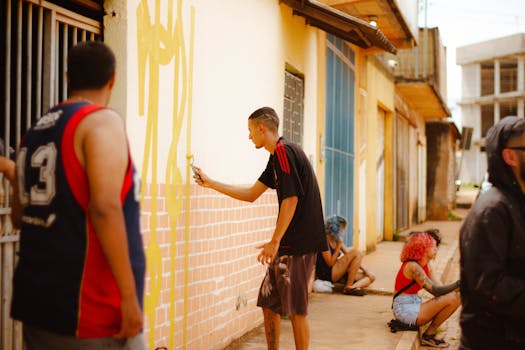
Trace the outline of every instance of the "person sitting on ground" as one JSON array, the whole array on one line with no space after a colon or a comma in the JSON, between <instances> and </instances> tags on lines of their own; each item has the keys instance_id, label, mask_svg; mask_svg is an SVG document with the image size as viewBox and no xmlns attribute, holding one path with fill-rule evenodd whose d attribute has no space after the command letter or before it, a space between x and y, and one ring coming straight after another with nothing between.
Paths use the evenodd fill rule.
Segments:
<instances>
[{"instance_id":1,"label":"person sitting on ground","mask_svg":"<svg viewBox=\"0 0 525 350\"><path fill-rule=\"evenodd\" d=\"M325 231L327 235L328 247L330 249L317 254L316 270L317 278L323 280L327 280L333 282L343 282L345 285L343 289L343 294L363 296L365 292L363 288L367 287L375 280L375 276L367 270L361 265L362 255L356 248L347 248L342 240L342 236L347 226L347 220L340 216L334 215L325 222ZM339 256L342 251L343 256Z\"/></svg>"},{"instance_id":2,"label":"person sitting on ground","mask_svg":"<svg viewBox=\"0 0 525 350\"><path fill-rule=\"evenodd\" d=\"M461 303L459 292L460 280L448 285L442 285L436 281L429 263L437 254L437 240L428 232L415 232L410 234L402 250L400 258L402 264L396 276L395 287L396 294L393 301L393 311L395 318L406 324L421 326L430 322L429 326L422 335L421 340L422 345L441 348L450 346L445 340L436 338L436 332L439 326L454 313ZM423 288L436 297L423 302L421 298L417 293Z\"/></svg>"}]
</instances>

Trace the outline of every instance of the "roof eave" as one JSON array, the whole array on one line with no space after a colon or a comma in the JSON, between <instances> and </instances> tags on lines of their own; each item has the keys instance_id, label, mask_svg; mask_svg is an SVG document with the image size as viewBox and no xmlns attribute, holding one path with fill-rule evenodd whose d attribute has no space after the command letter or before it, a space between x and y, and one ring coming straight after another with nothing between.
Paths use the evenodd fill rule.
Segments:
<instances>
[{"instance_id":1,"label":"roof eave","mask_svg":"<svg viewBox=\"0 0 525 350\"><path fill-rule=\"evenodd\" d=\"M281 0L286 4L292 8L294 14L304 17L308 23L340 38L358 46L364 49L368 49L372 47L376 47L396 55L397 50L381 31L360 19L314 0Z\"/></svg>"},{"instance_id":2,"label":"roof eave","mask_svg":"<svg viewBox=\"0 0 525 350\"><path fill-rule=\"evenodd\" d=\"M438 118L447 118L451 116L451 113L436 87L425 79L396 79L396 87L400 93L416 111L420 115L426 120Z\"/></svg>"}]
</instances>

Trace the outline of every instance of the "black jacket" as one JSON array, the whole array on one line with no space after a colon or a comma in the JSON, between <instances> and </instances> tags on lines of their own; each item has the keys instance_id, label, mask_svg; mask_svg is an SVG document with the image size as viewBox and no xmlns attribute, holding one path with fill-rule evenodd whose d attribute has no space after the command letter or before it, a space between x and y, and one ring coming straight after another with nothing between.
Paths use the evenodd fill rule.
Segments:
<instances>
[{"instance_id":1,"label":"black jacket","mask_svg":"<svg viewBox=\"0 0 525 350\"><path fill-rule=\"evenodd\" d=\"M489 131L486 140L489 180L494 185L477 199L466 218L460 231L462 313L460 321L462 330L461 349L525 349L525 197L510 167L505 164L501 155L503 146L502 134L508 133L517 117L506 117Z\"/></svg>"}]
</instances>

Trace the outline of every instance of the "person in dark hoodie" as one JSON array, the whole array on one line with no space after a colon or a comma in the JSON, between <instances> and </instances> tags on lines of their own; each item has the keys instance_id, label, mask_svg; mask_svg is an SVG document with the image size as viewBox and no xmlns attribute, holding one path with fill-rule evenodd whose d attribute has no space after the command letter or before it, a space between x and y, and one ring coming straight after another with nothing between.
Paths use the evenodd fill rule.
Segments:
<instances>
[{"instance_id":1,"label":"person in dark hoodie","mask_svg":"<svg viewBox=\"0 0 525 350\"><path fill-rule=\"evenodd\" d=\"M525 165L525 119L512 116L502 119L488 131L486 140L489 180L493 186L475 201L460 230L460 261L462 309L460 323L462 332L460 350L506 349L525 349Z\"/></svg>"}]
</instances>

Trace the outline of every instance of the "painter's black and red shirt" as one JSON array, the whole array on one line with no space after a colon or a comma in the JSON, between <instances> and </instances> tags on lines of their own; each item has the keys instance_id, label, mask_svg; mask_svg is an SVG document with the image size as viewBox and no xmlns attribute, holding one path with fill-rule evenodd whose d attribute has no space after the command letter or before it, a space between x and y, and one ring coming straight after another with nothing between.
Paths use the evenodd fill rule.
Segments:
<instances>
[{"instance_id":1,"label":"painter's black and red shirt","mask_svg":"<svg viewBox=\"0 0 525 350\"><path fill-rule=\"evenodd\" d=\"M327 249L322 206L319 188L315 174L309 160L304 152L299 146L280 137L274 152L270 157L266 167L259 179L264 185L277 191L279 206L286 197L298 196L298 201L295 213L280 243L279 254L298 255L308 253L317 253Z\"/></svg>"}]
</instances>

